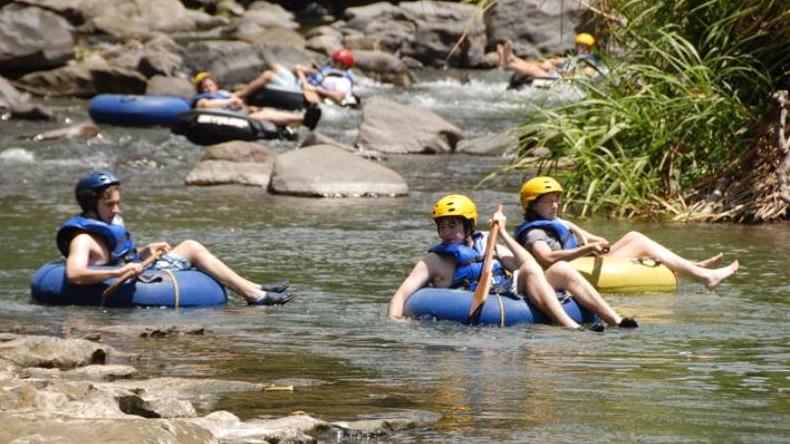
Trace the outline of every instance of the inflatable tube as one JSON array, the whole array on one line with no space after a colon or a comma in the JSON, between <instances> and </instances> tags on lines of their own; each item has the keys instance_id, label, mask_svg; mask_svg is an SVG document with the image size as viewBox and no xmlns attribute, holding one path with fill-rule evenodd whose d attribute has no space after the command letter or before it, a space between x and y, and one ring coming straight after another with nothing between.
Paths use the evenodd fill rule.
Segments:
<instances>
[{"instance_id":1,"label":"inflatable tube","mask_svg":"<svg viewBox=\"0 0 790 444\"><path fill-rule=\"evenodd\" d=\"M461 290L430 288L424 288L414 293L407 299L404 309L404 315L415 319L448 320L469 324L467 317L473 298L473 292ZM481 311L479 324L484 325L508 326L520 323L537 323L550 324L548 317L524 299L515 299L505 296L490 294ZM588 323L597 321L598 317L577 304L573 299L569 298L562 304L567 314L578 323Z\"/></svg>"},{"instance_id":2,"label":"inflatable tube","mask_svg":"<svg viewBox=\"0 0 790 444\"><path fill-rule=\"evenodd\" d=\"M184 135L187 139L196 144L203 145L211 145L232 140L240 140L251 141L259 139L273 139L281 136L281 131L273 124L249 117L239 113L223 110L194 109L178 116L171 126L171 131L176 134Z\"/></svg>"},{"instance_id":3,"label":"inflatable tube","mask_svg":"<svg viewBox=\"0 0 790 444\"><path fill-rule=\"evenodd\" d=\"M301 91L291 91L269 87L258 91L247 99L246 103L253 106L277 108L287 110L303 110L306 106L306 101Z\"/></svg>"},{"instance_id":4,"label":"inflatable tube","mask_svg":"<svg viewBox=\"0 0 790 444\"><path fill-rule=\"evenodd\" d=\"M677 288L677 280L675 274L664 265L651 259L641 259L587 256L573 260L569 263L601 292L614 293L674 292Z\"/></svg>"},{"instance_id":5,"label":"inflatable tube","mask_svg":"<svg viewBox=\"0 0 790 444\"><path fill-rule=\"evenodd\" d=\"M179 115L189 111L191 107L190 101L182 97L173 96L151 95L138 96L134 95L101 94L92 98L89 103L89 113L93 122L127 126L151 126L158 125L169 126Z\"/></svg>"},{"instance_id":6,"label":"inflatable tube","mask_svg":"<svg viewBox=\"0 0 790 444\"><path fill-rule=\"evenodd\" d=\"M225 288L207 274L194 270L168 272L148 269L137 279L130 279L106 300L104 306L111 307L153 306L158 307L188 307L224 305L228 298ZM44 264L34 275L31 285L31 294L34 300L40 303L55 305L102 305L101 294L104 290L115 282L115 278L91 285L78 285L66 283L65 274L65 262L60 260Z\"/></svg>"}]
</instances>

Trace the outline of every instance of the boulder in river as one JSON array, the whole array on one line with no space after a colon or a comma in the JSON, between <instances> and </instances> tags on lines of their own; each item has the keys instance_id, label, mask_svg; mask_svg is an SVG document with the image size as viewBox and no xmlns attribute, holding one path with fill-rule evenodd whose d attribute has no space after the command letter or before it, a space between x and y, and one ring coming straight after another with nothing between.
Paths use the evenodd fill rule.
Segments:
<instances>
[{"instance_id":1,"label":"boulder in river","mask_svg":"<svg viewBox=\"0 0 790 444\"><path fill-rule=\"evenodd\" d=\"M35 7L24 7L15 3L4 6L0 11L0 72L18 74L41 69L48 69L63 65L70 59L74 57L74 41L73 28L67 20L52 12Z\"/></svg>"},{"instance_id":2,"label":"boulder in river","mask_svg":"<svg viewBox=\"0 0 790 444\"><path fill-rule=\"evenodd\" d=\"M408 194L408 187L404 179L397 173L382 165L359 157L343 149L330 145L315 145L280 155L276 159L270 188L273 193L318 197L356 197L399 196Z\"/></svg>"},{"instance_id":3,"label":"boulder in river","mask_svg":"<svg viewBox=\"0 0 790 444\"><path fill-rule=\"evenodd\" d=\"M274 154L265 146L254 142L236 141L230 141L209 147L204 154L200 162L187 176L185 180L187 185L207 185L236 184L258 186L265 188L269 185L274 163Z\"/></svg>"},{"instance_id":4,"label":"boulder in river","mask_svg":"<svg viewBox=\"0 0 790 444\"><path fill-rule=\"evenodd\" d=\"M457 143L463 138L461 130L438 115L425 109L398 103L388 99L374 97L363 101L363 116L355 145L362 149L378 151L389 154L448 154L454 151Z\"/></svg>"}]
</instances>

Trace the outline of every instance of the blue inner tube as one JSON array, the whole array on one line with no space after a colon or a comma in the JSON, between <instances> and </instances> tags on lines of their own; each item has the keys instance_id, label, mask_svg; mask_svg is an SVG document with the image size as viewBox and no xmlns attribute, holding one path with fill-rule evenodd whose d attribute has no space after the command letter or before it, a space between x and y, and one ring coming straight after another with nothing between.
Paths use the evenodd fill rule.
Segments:
<instances>
[{"instance_id":1,"label":"blue inner tube","mask_svg":"<svg viewBox=\"0 0 790 444\"><path fill-rule=\"evenodd\" d=\"M111 307L153 306L160 307L188 307L224 305L227 301L227 294L225 288L211 277L206 274L196 270L177 271L170 273L149 268L143 272L138 279L130 279L105 300L104 306ZM35 273L31 285L31 294L34 300L40 303L54 305L102 305L101 293L117 280L113 278L93 285L79 285L66 283L65 261L59 260L45 264ZM116 268L114 267L96 267L100 268Z\"/></svg>"},{"instance_id":2,"label":"blue inner tube","mask_svg":"<svg viewBox=\"0 0 790 444\"><path fill-rule=\"evenodd\" d=\"M89 114L94 122L126 126L153 126L157 125L170 126L176 117L191 109L191 102L184 97L159 95L135 95L101 94L92 98L89 103Z\"/></svg>"},{"instance_id":3,"label":"blue inner tube","mask_svg":"<svg viewBox=\"0 0 790 444\"><path fill-rule=\"evenodd\" d=\"M423 288L414 293L408 298L404 308L404 315L415 319L442 320L448 320L468 324L468 313L473 301L473 292L461 290L433 288ZM550 319L544 314L524 299L517 299L491 294L487 299L480 314L479 324L484 325L508 326L520 323L536 323L551 324ZM564 309L572 319L578 323L588 323L598 321L598 317L579 305L570 297L562 303Z\"/></svg>"},{"instance_id":4,"label":"blue inner tube","mask_svg":"<svg viewBox=\"0 0 790 444\"><path fill-rule=\"evenodd\" d=\"M301 91L291 91L269 87L264 88L247 98L246 103L250 105L261 107L269 107L287 110L303 110L306 106L306 102L304 95Z\"/></svg>"},{"instance_id":5,"label":"blue inner tube","mask_svg":"<svg viewBox=\"0 0 790 444\"><path fill-rule=\"evenodd\" d=\"M178 116L172 124L170 129L173 133L183 135L193 143L201 145L211 145L233 140L253 141L260 139L274 139L283 135L279 128L273 124L249 117L243 114L231 111L223 110L193 109Z\"/></svg>"}]
</instances>

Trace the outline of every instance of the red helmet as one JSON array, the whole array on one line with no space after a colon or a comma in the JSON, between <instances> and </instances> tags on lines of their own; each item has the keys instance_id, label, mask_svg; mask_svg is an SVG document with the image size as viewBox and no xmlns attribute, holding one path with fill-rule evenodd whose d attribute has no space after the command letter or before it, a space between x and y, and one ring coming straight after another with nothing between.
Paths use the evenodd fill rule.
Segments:
<instances>
[{"instance_id":1,"label":"red helmet","mask_svg":"<svg viewBox=\"0 0 790 444\"><path fill-rule=\"evenodd\" d=\"M342 48L334 51L331 54L332 59L341 63L347 68L351 68L354 64L355 60L353 54L349 49Z\"/></svg>"}]
</instances>

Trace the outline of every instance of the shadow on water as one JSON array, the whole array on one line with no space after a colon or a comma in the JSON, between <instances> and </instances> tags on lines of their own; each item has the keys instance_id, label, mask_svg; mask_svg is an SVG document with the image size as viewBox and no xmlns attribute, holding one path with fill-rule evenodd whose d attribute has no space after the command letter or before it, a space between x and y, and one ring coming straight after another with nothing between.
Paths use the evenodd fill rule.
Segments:
<instances>
[{"instance_id":1,"label":"shadow on water","mask_svg":"<svg viewBox=\"0 0 790 444\"><path fill-rule=\"evenodd\" d=\"M279 416L299 409L329 420L366 418L417 410L438 413L442 418L430 427L397 432L394 441L486 442L571 441L783 441L787 435L788 290L786 245L790 244L790 230L785 226L760 227L646 224L596 219L586 222L591 230L612 240L634 228L690 257L701 259L720 251L741 261L741 270L714 293L686 280L676 294L606 295L616 310L638 318L642 328L634 331L609 330L603 334L581 333L544 326L519 326L507 329L469 328L447 323L389 322L384 315L389 297L417 260L436 239L429 213L434 200L446 192L468 192L486 215L501 201L514 227L520 213L516 195L520 177L499 177L477 190L473 185L506 160L463 156L393 156L384 163L404 176L412 190L408 197L371 199L311 199L269 195L259 189L231 186L207 188L184 187L183 179L204 150L162 129L104 128L107 139L98 141L54 141L38 144L16 138L48 129L50 124L0 121L0 239L5 250L0 257L0 322L5 330L79 334L93 327L156 324L201 324L208 330L204 335L145 339L117 333L103 335L109 344L141 356L134 364L146 376L213 377L295 386L294 390L227 395L202 410L226 409L242 417ZM56 256L53 238L58 224L77 210L72 197L74 180L87 169L101 167L115 169L125 183L125 221L139 241L199 239L244 275L261 282L288 276L299 297L284 307L248 308L234 295L226 308L209 310L105 310L75 307L43 307L30 303L29 281L38 266ZM514 125L526 101L546 92L504 93L505 74L493 71L463 84L463 73L433 72L405 92L366 82L361 92L430 107L463 129L468 138L488 134ZM330 110L319 128L331 136L352 143L360 111ZM76 121L86 118L84 103L62 102L59 109ZM291 148L275 144L277 152Z\"/></svg>"}]
</instances>

